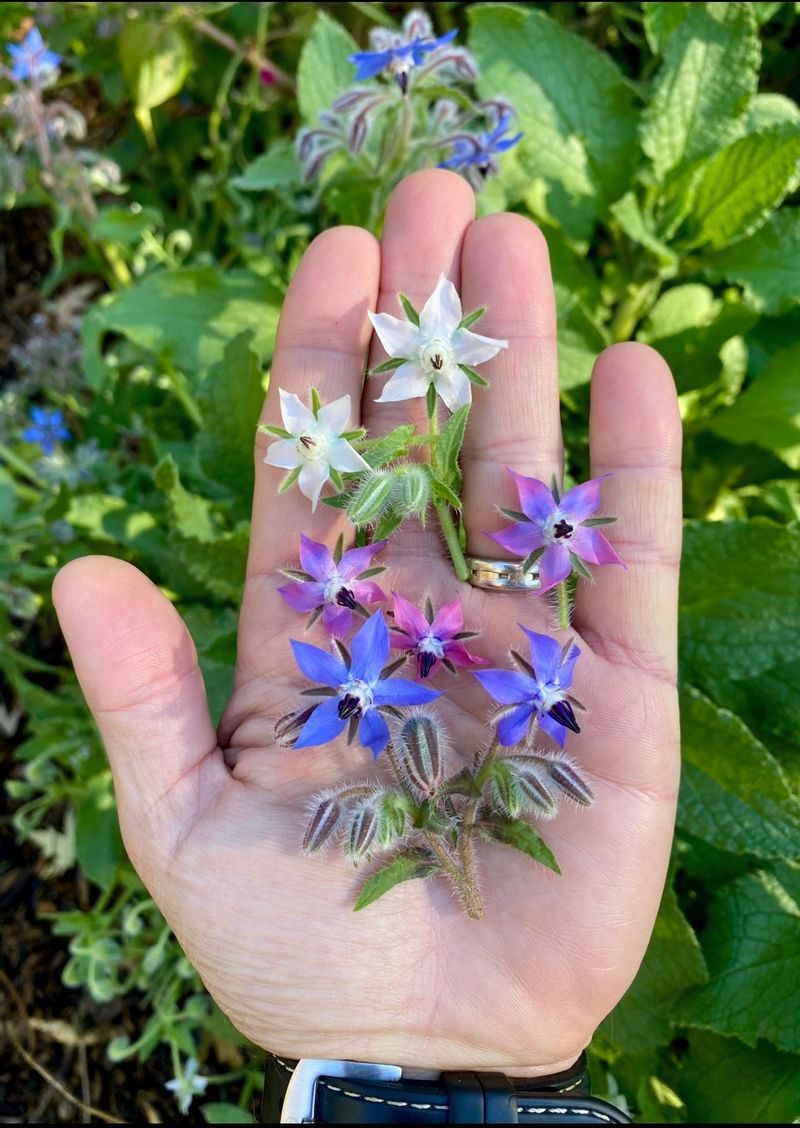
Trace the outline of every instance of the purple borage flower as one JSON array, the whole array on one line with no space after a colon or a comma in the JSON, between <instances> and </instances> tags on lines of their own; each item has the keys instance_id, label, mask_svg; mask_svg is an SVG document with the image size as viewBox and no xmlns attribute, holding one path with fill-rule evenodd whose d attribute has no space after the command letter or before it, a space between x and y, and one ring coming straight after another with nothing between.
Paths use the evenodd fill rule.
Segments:
<instances>
[{"instance_id":1,"label":"purple borage flower","mask_svg":"<svg viewBox=\"0 0 800 1128\"><path fill-rule=\"evenodd\" d=\"M453 135L451 139L453 147L452 155L440 163L439 167L447 168L464 173L477 172L481 178L480 187L486 177L498 171L496 155L517 145L524 134L520 132L508 137L511 129L511 113L503 112L493 130L484 134L474 134L467 132Z\"/></svg>"},{"instance_id":2,"label":"purple borage flower","mask_svg":"<svg viewBox=\"0 0 800 1128\"><path fill-rule=\"evenodd\" d=\"M529 640L531 663L512 651L515 660L521 667L520 671L497 669L473 672L483 687L502 707L494 716L500 742L505 746L515 745L525 738L533 721L538 720L539 726L563 748L567 730L580 732L572 705L580 706L566 692L571 686L575 664L581 650L571 641L563 649L555 639L531 631L519 624Z\"/></svg>"},{"instance_id":3,"label":"purple borage flower","mask_svg":"<svg viewBox=\"0 0 800 1128\"><path fill-rule=\"evenodd\" d=\"M390 677L385 669L390 650L389 633L381 611L373 614L352 638L352 658L348 663L319 648L295 640L291 642L297 664L305 676L327 688L319 691L330 698L316 706L300 732L294 748L312 747L326 744L340 735L349 722L353 731L356 726L361 744L369 748L376 760L389 741L389 729L380 709L392 711L397 707L430 703L441 694L410 680Z\"/></svg>"},{"instance_id":4,"label":"purple borage flower","mask_svg":"<svg viewBox=\"0 0 800 1128\"><path fill-rule=\"evenodd\" d=\"M371 569L372 557L385 547L386 541L376 542L368 546L351 549L343 553L338 562L325 545L315 542L301 533L300 542L300 561L304 574L286 569L285 573L295 581L278 589L286 602L297 611L321 613L323 623L333 637L342 638L353 624L353 613L360 604L377 603L387 598L382 589L367 577L385 569Z\"/></svg>"},{"instance_id":5,"label":"purple borage flower","mask_svg":"<svg viewBox=\"0 0 800 1128\"><path fill-rule=\"evenodd\" d=\"M600 565L611 564L624 564L602 532L594 526L611 523L616 518L593 518L600 504L600 486L605 477L591 480L573 488L561 497L539 480L523 476L508 469L517 486L522 513L500 510L514 520L514 524L501 532L485 534L519 557L530 558L529 565L538 560L541 585L538 593L549 590L567 578L572 570L592 578L583 562Z\"/></svg>"},{"instance_id":6,"label":"purple borage flower","mask_svg":"<svg viewBox=\"0 0 800 1128\"><path fill-rule=\"evenodd\" d=\"M373 50L353 53L347 60L356 66L355 80L360 81L371 79L385 72L395 77L404 94L407 90L409 72L423 63L426 57L452 41L457 33L457 29L437 38L433 36L433 29L429 19L423 11L413 10L404 19L401 33L379 27L372 30L370 37Z\"/></svg>"},{"instance_id":7,"label":"purple borage flower","mask_svg":"<svg viewBox=\"0 0 800 1128\"><path fill-rule=\"evenodd\" d=\"M20 45L7 44L7 49L13 60L12 75L15 80L20 81L27 79L38 80L46 71L55 71L58 67L62 60L62 56L48 50L38 29L33 27Z\"/></svg>"},{"instance_id":8,"label":"purple borage flower","mask_svg":"<svg viewBox=\"0 0 800 1128\"><path fill-rule=\"evenodd\" d=\"M477 632L464 632L461 602L457 599L441 607L435 616L428 600L425 616L412 604L402 596L394 594L394 617L396 629L391 632L390 637L393 648L406 651L415 655L419 677L424 679L434 674L444 662L455 673L454 666L465 666L486 664L486 660L470 653L460 640L477 636Z\"/></svg>"},{"instance_id":9,"label":"purple borage flower","mask_svg":"<svg viewBox=\"0 0 800 1128\"><path fill-rule=\"evenodd\" d=\"M33 407L30 413L32 424L23 433L23 439L28 442L39 444L46 455L51 455L60 440L66 440L72 437L71 432L64 426L62 411L55 409L48 409Z\"/></svg>"}]
</instances>

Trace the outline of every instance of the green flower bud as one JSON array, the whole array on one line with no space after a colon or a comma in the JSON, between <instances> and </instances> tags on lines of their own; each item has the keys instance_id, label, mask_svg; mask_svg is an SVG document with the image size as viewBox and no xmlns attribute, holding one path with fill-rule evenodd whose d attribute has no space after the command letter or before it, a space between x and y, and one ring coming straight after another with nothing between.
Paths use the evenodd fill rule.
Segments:
<instances>
[{"instance_id":1,"label":"green flower bud","mask_svg":"<svg viewBox=\"0 0 800 1128\"><path fill-rule=\"evenodd\" d=\"M390 504L395 483L394 471L378 471L368 477L356 491L348 507L348 516L353 524L360 527L377 522L385 512Z\"/></svg>"},{"instance_id":2,"label":"green flower bud","mask_svg":"<svg viewBox=\"0 0 800 1128\"><path fill-rule=\"evenodd\" d=\"M396 469L395 474L395 483L393 497L395 508L405 515L415 515L419 517L423 517L429 505L431 489L429 472L422 466L409 465Z\"/></svg>"},{"instance_id":3,"label":"green flower bud","mask_svg":"<svg viewBox=\"0 0 800 1128\"><path fill-rule=\"evenodd\" d=\"M405 722L401 731L397 748L398 760L407 782L424 795L432 795L443 778L443 766L441 727L429 716L422 714L411 717Z\"/></svg>"}]
</instances>

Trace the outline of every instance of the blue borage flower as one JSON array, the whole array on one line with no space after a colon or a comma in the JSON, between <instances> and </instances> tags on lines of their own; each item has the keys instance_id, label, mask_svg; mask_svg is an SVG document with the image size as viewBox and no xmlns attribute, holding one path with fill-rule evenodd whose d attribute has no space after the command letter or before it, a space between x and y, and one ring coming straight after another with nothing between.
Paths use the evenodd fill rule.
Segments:
<instances>
[{"instance_id":1,"label":"blue borage flower","mask_svg":"<svg viewBox=\"0 0 800 1128\"><path fill-rule=\"evenodd\" d=\"M572 682L575 664L580 654L579 648L571 640L562 648L555 639L529 630L519 624L529 641L531 662L526 662L519 654L511 653L522 670L495 669L473 672L483 687L502 707L494 716L501 745L511 746L525 739L534 721L563 748L567 731L580 732L573 708L578 703L566 693Z\"/></svg>"},{"instance_id":2,"label":"blue borage flower","mask_svg":"<svg viewBox=\"0 0 800 1128\"><path fill-rule=\"evenodd\" d=\"M371 79L385 72L394 77L405 94L407 89L409 72L423 63L429 55L451 42L457 34L457 29L435 38L430 20L424 12L415 9L404 18L401 33L383 28L374 28L369 36L373 50L357 52L348 57L348 61L356 66L355 80L360 81Z\"/></svg>"},{"instance_id":3,"label":"blue borage flower","mask_svg":"<svg viewBox=\"0 0 800 1128\"><path fill-rule=\"evenodd\" d=\"M60 440L66 440L72 437L71 433L64 425L62 412L57 409L48 409L33 407L30 413L32 424L23 433L24 440L33 443L39 444L46 455L51 455Z\"/></svg>"},{"instance_id":4,"label":"blue borage flower","mask_svg":"<svg viewBox=\"0 0 800 1128\"><path fill-rule=\"evenodd\" d=\"M340 658L307 643L291 640L296 661L304 675L324 687L320 692L330 698L315 707L303 726L293 747L302 748L326 744L340 735L349 722L356 722L361 745L369 748L376 760L389 741L389 728L379 710L429 703L441 694L406 679L390 677L386 666L390 651L389 633L381 611L369 618L352 639L352 656Z\"/></svg>"},{"instance_id":5,"label":"blue borage flower","mask_svg":"<svg viewBox=\"0 0 800 1128\"><path fill-rule=\"evenodd\" d=\"M7 49L13 60L11 73L14 79L21 81L26 79L39 80L46 71L56 71L63 57L47 49L38 28L33 27L20 45L7 44Z\"/></svg>"},{"instance_id":6,"label":"blue borage flower","mask_svg":"<svg viewBox=\"0 0 800 1128\"><path fill-rule=\"evenodd\" d=\"M511 135L511 112L505 111L500 114L498 122L490 132L474 134L466 131L453 135L448 139L453 148L452 155L440 163L439 167L451 169L465 175L471 182L477 180L476 187L480 187L487 176L494 174L498 171L497 154L508 150L518 144L524 134L521 132Z\"/></svg>"}]
</instances>

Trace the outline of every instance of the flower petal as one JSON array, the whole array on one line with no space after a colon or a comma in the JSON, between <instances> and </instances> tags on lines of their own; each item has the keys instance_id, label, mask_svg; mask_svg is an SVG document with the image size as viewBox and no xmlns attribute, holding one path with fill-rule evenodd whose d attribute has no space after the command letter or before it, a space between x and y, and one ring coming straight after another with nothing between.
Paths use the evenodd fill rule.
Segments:
<instances>
[{"instance_id":1,"label":"flower petal","mask_svg":"<svg viewBox=\"0 0 800 1128\"><path fill-rule=\"evenodd\" d=\"M536 697L538 691L536 684L529 676L517 671L505 669L491 669L483 671L476 671L474 675L486 691L500 704L511 704L526 702Z\"/></svg>"},{"instance_id":2,"label":"flower petal","mask_svg":"<svg viewBox=\"0 0 800 1128\"><path fill-rule=\"evenodd\" d=\"M590 563L601 565L610 564L620 564L625 567L624 563L618 555L606 537L599 529L580 526L575 529L569 543L570 550L582 559Z\"/></svg>"},{"instance_id":3,"label":"flower petal","mask_svg":"<svg viewBox=\"0 0 800 1128\"><path fill-rule=\"evenodd\" d=\"M294 469L302 464L303 458L297 450L295 440L280 439L270 445L263 460L266 464L285 469Z\"/></svg>"},{"instance_id":4,"label":"flower petal","mask_svg":"<svg viewBox=\"0 0 800 1128\"><path fill-rule=\"evenodd\" d=\"M380 672L386 664L389 656L390 648L387 628L382 611L376 611L364 624L353 637L351 648L352 657L350 673L351 677L361 679L369 685L377 682Z\"/></svg>"},{"instance_id":5,"label":"flower petal","mask_svg":"<svg viewBox=\"0 0 800 1128\"><path fill-rule=\"evenodd\" d=\"M285 429L297 437L306 430L316 430L316 423L312 411L301 402L297 395L288 392L281 388L279 390L282 419Z\"/></svg>"},{"instance_id":6,"label":"flower petal","mask_svg":"<svg viewBox=\"0 0 800 1128\"><path fill-rule=\"evenodd\" d=\"M322 585L317 583L293 581L277 589L287 604L295 610L304 613L313 611L324 602Z\"/></svg>"},{"instance_id":7,"label":"flower petal","mask_svg":"<svg viewBox=\"0 0 800 1128\"><path fill-rule=\"evenodd\" d=\"M521 509L531 521L541 526L557 511L557 505L551 491L544 483L537 479L520 475L509 468L509 472L514 480L518 491Z\"/></svg>"},{"instance_id":8,"label":"flower petal","mask_svg":"<svg viewBox=\"0 0 800 1128\"><path fill-rule=\"evenodd\" d=\"M346 607L341 607L335 604L327 603L322 614L322 621L331 636L335 638L343 638L349 631L352 625L353 617L353 611Z\"/></svg>"},{"instance_id":9,"label":"flower petal","mask_svg":"<svg viewBox=\"0 0 800 1128\"><path fill-rule=\"evenodd\" d=\"M470 331L466 329L460 329L456 332L453 344L458 362L471 365L483 363L494 357L502 349L508 347L508 341L487 337Z\"/></svg>"},{"instance_id":10,"label":"flower petal","mask_svg":"<svg viewBox=\"0 0 800 1128\"><path fill-rule=\"evenodd\" d=\"M356 81L366 80L376 76L384 70L392 60L392 50L377 52L357 52L350 55L347 61L357 67L354 77Z\"/></svg>"},{"instance_id":11,"label":"flower petal","mask_svg":"<svg viewBox=\"0 0 800 1128\"><path fill-rule=\"evenodd\" d=\"M481 665L488 664L488 660L473 654L460 642L449 640L444 642L444 656L453 663L460 666Z\"/></svg>"},{"instance_id":12,"label":"flower petal","mask_svg":"<svg viewBox=\"0 0 800 1128\"><path fill-rule=\"evenodd\" d=\"M375 331L384 349L389 357L411 358L422 341L419 329L408 320L398 318L386 313L374 314L370 312L368 315Z\"/></svg>"},{"instance_id":13,"label":"flower petal","mask_svg":"<svg viewBox=\"0 0 800 1128\"><path fill-rule=\"evenodd\" d=\"M345 578L350 579L357 577L360 573L368 569L371 565L373 557L384 549L387 543L385 539L365 546L352 548L343 553L337 569L340 575Z\"/></svg>"},{"instance_id":14,"label":"flower petal","mask_svg":"<svg viewBox=\"0 0 800 1128\"><path fill-rule=\"evenodd\" d=\"M329 477L329 467L326 461L306 461L303 465L298 480L298 485L301 492L312 501L312 512L316 510L322 489Z\"/></svg>"},{"instance_id":15,"label":"flower petal","mask_svg":"<svg viewBox=\"0 0 800 1128\"><path fill-rule=\"evenodd\" d=\"M558 683L563 689L567 689L571 686L573 678L575 664L581 652L579 647L573 643L570 647L565 658L560 667L558 675Z\"/></svg>"},{"instance_id":16,"label":"flower petal","mask_svg":"<svg viewBox=\"0 0 800 1128\"><path fill-rule=\"evenodd\" d=\"M347 722L339 717L338 712L339 698L331 698L318 705L301 730L299 736L294 745L295 748L313 747L325 744L339 736Z\"/></svg>"},{"instance_id":17,"label":"flower petal","mask_svg":"<svg viewBox=\"0 0 800 1128\"><path fill-rule=\"evenodd\" d=\"M361 744L365 747L369 747L373 754L373 758L377 759L388 743L390 734L386 721L376 709L369 709L362 715L359 725L358 733Z\"/></svg>"},{"instance_id":18,"label":"flower petal","mask_svg":"<svg viewBox=\"0 0 800 1128\"><path fill-rule=\"evenodd\" d=\"M537 683L558 684L559 667L562 650L561 644L555 638L534 632L520 624L521 628L529 639L531 662L535 671Z\"/></svg>"},{"instance_id":19,"label":"flower petal","mask_svg":"<svg viewBox=\"0 0 800 1128\"><path fill-rule=\"evenodd\" d=\"M393 606L396 625L409 636L408 647L413 646L423 637L429 633L430 628L426 618L412 603L399 594L393 593Z\"/></svg>"},{"instance_id":20,"label":"flower petal","mask_svg":"<svg viewBox=\"0 0 800 1128\"><path fill-rule=\"evenodd\" d=\"M571 571L571 562L569 556L569 541L556 544L552 544L547 547L538 562L540 583L538 594L546 592L567 578Z\"/></svg>"},{"instance_id":21,"label":"flower petal","mask_svg":"<svg viewBox=\"0 0 800 1128\"><path fill-rule=\"evenodd\" d=\"M331 437L338 437L346 430L351 413L351 398L348 394L321 407L317 417L317 425Z\"/></svg>"},{"instance_id":22,"label":"flower petal","mask_svg":"<svg viewBox=\"0 0 800 1128\"><path fill-rule=\"evenodd\" d=\"M342 472L351 473L367 471L371 468L366 461L351 445L347 440L339 438L330 443L327 456L330 465Z\"/></svg>"},{"instance_id":23,"label":"flower petal","mask_svg":"<svg viewBox=\"0 0 800 1128\"><path fill-rule=\"evenodd\" d=\"M486 533L486 535L511 552L523 559L527 557L530 553L544 544L544 539L537 526L531 523L518 522L496 533Z\"/></svg>"},{"instance_id":24,"label":"flower petal","mask_svg":"<svg viewBox=\"0 0 800 1128\"><path fill-rule=\"evenodd\" d=\"M374 702L379 705L385 705L404 706L426 704L441 696L441 691L433 690L414 681L402 678L388 678L377 682L374 691Z\"/></svg>"},{"instance_id":25,"label":"flower petal","mask_svg":"<svg viewBox=\"0 0 800 1128\"><path fill-rule=\"evenodd\" d=\"M472 398L471 384L465 373L456 366L452 366L434 376L434 383L437 392L449 410L453 412L470 403Z\"/></svg>"},{"instance_id":26,"label":"flower petal","mask_svg":"<svg viewBox=\"0 0 800 1128\"><path fill-rule=\"evenodd\" d=\"M560 747L564 747L568 730L553 718L546 714L539 719L539 726L541 730L551 737Z\"/></svg>"},{"instance_id":27,"label":"flower petal","mask_svg":"<svg viewBox=\"0 0 800 1128\"><path fill-rule=\"evenodd\" d=\"M337 570L331 552L324 544L315 542L303 534L300 534L300 548L299 552L301 567L315 579L321 583L325 583Z\"/></svg>"},{"instance_id":28,"label":"flower petal","mask_svg":"<svg viewBox=\"0 0 800 1128\"><path fill-rule=\"evenodd\" d=\"M387 596L383 589L376 583L372 581L360 581L356 580L352 582L352 588L355 600L363 604L367 604L381 602L387 599Z\"/></svg>"},{"instance_id":29,"label":"flower petal","mask_svg":"<svg viewBox=\"0 0 800 1128\"><path fill-rule=\"evenodd\" d=\"M456 287L444 274L440 274L437 285L420 312L420 329L424 338L430 339L437 338L448 341L453 337L462 318L462 306Z\"/></svg>"},{"instance_id":30,"label":"flower petal","mask_svg":"<svg viewBox=\"0 0 800 1128\"><path fill-rule=\"evenodd\" d=\"M407 363L396 369L384 387L380 397L374 402L396 402L408 399L424 397L431 383L430 376L426 374L414 363Z\"/></svg>"},{"instance_id":31,"label":"flower petal","mask_svg":"<svg viewBox=\"0 0 800 1128\"><path fill-rule=\"evenodd\" d=\"M501 719L497 725L497 734L501 744L507 747L518 743L524 739L527 734L533 710L532 705L521 705L520 707Z\"/></svg>"},{"instance_id":32,"label":"flower petal","mask_svg":"<svg viewBox=\"0 0 800 1128\"><path fill-rule=\"evenodd\" d=\"M331 654L313 645L292 639L290 641L297 664L303 674L313 682L337 689L342 684L349 680L350 674L342 661Z\"/></svg>"},{"instance_id":33,"label":"flower petal","mask_svg":"<svg viewBox=\"0 0 800 1128\"><path fill-rule=\"evenodd\" d=\"M439 609L430 628L430 633L441 640L446 640L463 630L463 611L460 598L456 598Z\"/></svg>"},{"instance_id":34,"label":"flower petal","mask_svg":"<svg viewBox=\"0 0 800 1128\"><path fill-rule=\"evenodd\" d=\"M564 494L559 505L559 510L571 524L576 524L595 514L600 505L600 488L603 481L611 475L607 474L598 478L589 480L571 489Z\"/></svg>"}]
</instances>

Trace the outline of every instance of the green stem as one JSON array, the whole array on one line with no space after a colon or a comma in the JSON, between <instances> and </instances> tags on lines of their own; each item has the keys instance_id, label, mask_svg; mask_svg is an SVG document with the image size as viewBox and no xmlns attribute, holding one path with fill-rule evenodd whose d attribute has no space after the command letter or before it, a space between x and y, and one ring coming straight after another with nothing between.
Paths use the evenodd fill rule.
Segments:
<instances>
[{"instance_id":1,"label":"green stem","mask_svg":"<svg viewBox=\"0 0 800 1128\"><path fill-rule=\"evenodd\" d=\"M446 503L441 501L435 501L434 505L442 532L458 579L462 581L468 581L470 573L462 550L458 533L451 513Z\"/></svg>"},{"instance_id":2,"label":"green stem","mask_svg":"<svg viewBox=\"0 0 800 1128\"><path fill-rule=\"evenodd\" d=\"M437 859L443 872L449 876L455 885L463 900L469 916L473 919L481 919L484 915L483 907L474 880L470 883L466 876L434 833L427 830L424 835L427 844Z\"/></svg>"},{"instance_id":3,"label":"green stem","mask_svg":"<svg viewBox=\"0 0 800 1128\"><path fill-rule=\"evenodd\" d=\"M43 489L47 488L47 483L42 479L38 475L25 461L17 456L7 445L0 443L0 459L3 460L19 474L27 479L36 486Z\"/></svg>"},{"instance_id":4,"label":"green stem","mask_svg":"<svg viewBox=\"0 0 800 1128\"><path fill-rule=\"evenodd\" d=\"M557 594L559 618L559 629L568 629L570 620L570 611L568 590L566 581L563 581L557 585Z\"/></svg>"}]
</instances>

